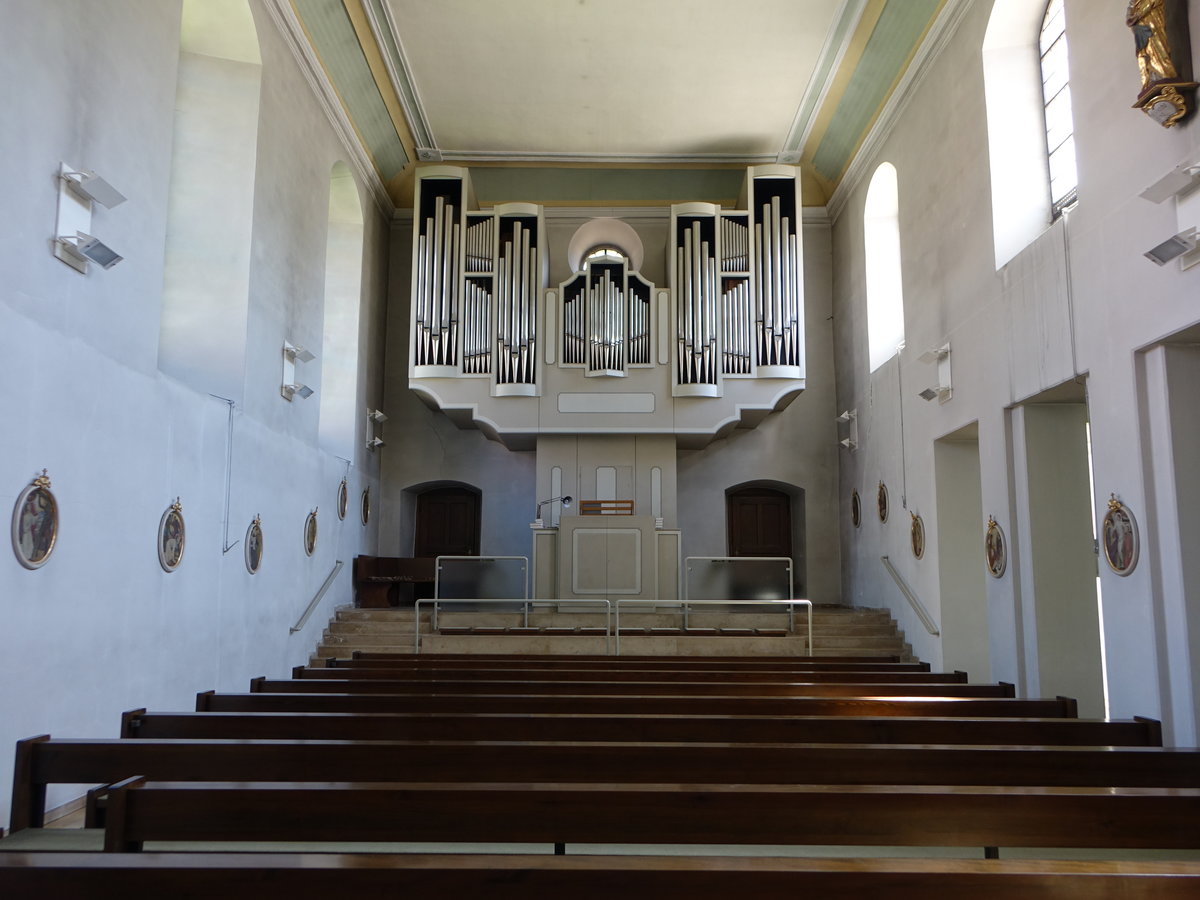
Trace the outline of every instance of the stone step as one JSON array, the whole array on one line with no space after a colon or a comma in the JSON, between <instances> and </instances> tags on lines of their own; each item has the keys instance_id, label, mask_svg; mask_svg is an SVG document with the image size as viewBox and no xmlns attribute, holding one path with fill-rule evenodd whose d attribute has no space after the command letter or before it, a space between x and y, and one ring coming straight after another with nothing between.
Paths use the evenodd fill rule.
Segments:
<instances>
[{"instance_id":1,"label":"stone step","mask_svg":"<svg viewBox=\"0 0 1200 900\"><path fill-rule=\"evenodd\" d=\"M876 624L889 625L894 623L887 610L870 610L824 607L818 607L813 610L814 625L821 623L845 623L851 621L856 624ZM381 610L343 607L336 611L336 620L344 622L393 622L414 620L412 607ZM652 612L639 612L632 609L622 610L622 617L644 615L679 615L678 607L659 607ZM600 613L549 612L546 607L535 600L536 605L531 608L531 615L552 615L556 616L595 615ZM704 612L702 607L692 607L691 616L718 615L732 614L741 616L758 614L745 612L727 613ZM421 619L427 622L431 611L423 606ZM442 607L441 615L451 614L452 607ZM783 613L769 612L762 615L783 616ZM797 610L797 617L806 617L802 610ZM478 614L486 614L481 610Z\"/></svg>"},{"instance_id":2,"label":"stone step","mask_svg":"<svg viewBox=\"0 0 1200 900\"><path fill-rule=\"evenodd\" d=\"M786 628L788 624L784 617L741 615L737 616L692 616L689 620L689 627L719 627ZM335 621L330 623L327 633L341 635L370 634L413 634L414 624L411 620L390 622L351 622ZM524 626L524 619L518 614L505 615L493 614L443 614L439 618L440 627L482 626L489 627L513 627ZM895 635L894 627L885 625L837 624L813 623L814 639L827 636L860 637L879 637ZM528 627L561 626L565 627L582 626L604 627L604 617L565 616L555 617L538 614L529 616ZM667 616L621 616L621 628L640 627L676 628L682 626L679 615ZM802 616L795 622L796 632L804 633L808 629ZM422 621L422 632L431 631L430 622Z\"/></svg>"}]
</instances>

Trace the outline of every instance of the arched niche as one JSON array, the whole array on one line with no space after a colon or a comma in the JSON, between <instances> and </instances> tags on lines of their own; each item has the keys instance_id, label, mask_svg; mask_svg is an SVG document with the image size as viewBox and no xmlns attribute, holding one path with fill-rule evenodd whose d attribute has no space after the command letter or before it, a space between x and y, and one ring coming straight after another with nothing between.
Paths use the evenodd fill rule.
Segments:
<instances>
[{"instance_id":1,"label":"arched niche","mask_svg":"<svg viewBox=\"0 0 1200 900\"><path fill-rule=\"evenodd\" d=\"M359 321L363 251L363 216L358 187L348 166L339 160L331 169L330 178L325 268L323 337L321 355L319 440L322 448L350 461L354 458L357 417L360 411L358 401Z\"/></svg>"},{"instance_id":2,"label":"arched niche","mask_svg":"<svg viewBox=\"0 0 1200 900\"><path fill-rule=\"evenodd\" d=\"M160 328L159 369L194 388L238 401L243 394L261 71L258 36L247 0L183 0Z\"/></svg>"}]
</instances>

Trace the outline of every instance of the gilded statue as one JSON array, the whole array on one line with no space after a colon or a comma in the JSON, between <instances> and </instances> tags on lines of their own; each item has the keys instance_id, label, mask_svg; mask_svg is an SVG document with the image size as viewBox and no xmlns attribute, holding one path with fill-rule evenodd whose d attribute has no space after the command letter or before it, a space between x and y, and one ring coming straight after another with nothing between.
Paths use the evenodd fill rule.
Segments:
<instances>
[{"instance_id":1,"label":"gilded statue","mask_svg":"<svg viewBox=\"0 0 1200 900\"><path fill-rule=\"evenodd\" d=\"M1170 43L1167 34L1166 12L1164 0L1130 0L1127 10L1126 23L1133 31L1143 92L1158 82L1177 80L1179 76L1171 55Z\"/></svg>"}]
</instances>

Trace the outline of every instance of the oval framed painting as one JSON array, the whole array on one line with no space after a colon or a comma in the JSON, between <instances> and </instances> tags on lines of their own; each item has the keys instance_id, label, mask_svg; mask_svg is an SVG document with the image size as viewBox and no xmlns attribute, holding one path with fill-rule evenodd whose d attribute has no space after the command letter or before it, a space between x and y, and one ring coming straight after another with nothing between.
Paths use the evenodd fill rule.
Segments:
<instances>
[{"instance_id":1,"label":"oval framed painting","mask_svg":"<svg viewBox=\"0 0 1200 900\"><path fill-rule=\"evenodd\" d=\"M852 492L851 501L851 514L853 526L857 529L861 523L861 503L858 491L856 489Z\"/></svg>"},{"instance_id":2,"label":"oval framed painting","mask_svg":"<svg viewBox=\"0 0 1200 900\"><path fill-rule=\"evenodd\" d=\"M50 489L51 483L44 468L42 474L34 479L18 496L12 516L11 533L13 549L19 563L27 569L38 569L47 562L55 546L59 527L59 513L56 499Z\"/></svg>"},{"instance_id":3,"label":"oval framed painting","mask_svg":"<svg viewBox=\"0 0 1200 900\"><path fill-rule=\"evenodd\" d=\"M247 571L251 574L256 574L261 566L264 550L264 537L261 525L261 517L257 515L247 529L244 544L244 554Z\"/></svg>"},{"instance_id":4,"label":"oval framed painting","mask_svg":"<svg viewBox=\"0 0 1200 900\"><path fill-rule=\"evenodd\" d=\"M361 507L360 511L362 524L366 526L370 520L371 506L369 487L363 490L361 497Z\"/></svg>"},{"instance_id":5,"label":"oval framed painting","mask_svg":"<svg viewBox=\"0 0 1200 900\"><path fill-rule=\"evenodd\" d=\"M884 523L888 520L889 508L889 500L887 487L884 482L880 481L878 486L877 501L878 513L880 521Z\"/></svg>"},{"instance_id":6,"label":"oval framed painting","mask_svg":"<svg viewBox=\"0 0 1200 900\"><path fill-rule=\"evenodd\" d=\"M345 520L348 509L348 482L346 478L342 478L337 491L336 508L336 512L339 520Z\"/></svg>"},{"instance_id":7,"label":"oval framed painting","mask_svg":"<svg viewBox=\"0 0 1200 900\"><path fill-rule=\"evenodd\" d=\"M1133 513L1113 494L1108 502L1108 508L1101 525L1101 542L1106 561L1114 573L1124 576L1130 574L1137 565L1140 547L1138 527Z\"/></svg>"},{"instance_id":8,"label":"oval framed painting","mask_svg":"<svg viewBox=\"0 0 1200 900\"><path fill-rule=\"evenodd\" d=\"M318 509L314 508L308 515L305 521L303 538L304 542L304 549L307 556L313 556L317 545L318 533L317 515Z\"/></svg>"},{"instance_id":9,"label":"oval framed painting","mask_svg":"<svg viewBox=\"0 0 1200 900\"><path fill-rule=\"evenodd\" d=\"M989 516L985 536L985 560L988 571L993 577L998 578L1003 576L1007 567L1007 553L1006 540L1003 530L993 517Z\"/></svg>"},{"instance_id":10,"label":"oval framed painting","mask_svg":"<svg viewBox=\"0 0 1200 900\"><path fill-rule=\"evenodd\" d=\"M913 555L919 560L924 557L926 536L922 517L915 513L911 515L911 523L910 538Z\"/></svg>"},{"instance_id":11,"label":"oval framed painting","mask_svg":"<svg viewBox=\"0 0 1200 900\"><path fill-rule=\"evenodd\" d=\"M182 560L186 543L186 526L179 497L163 514L158 529L157 543L158 557L163 570L169 573L176 571Z\"/></svg>"}]
</instances>

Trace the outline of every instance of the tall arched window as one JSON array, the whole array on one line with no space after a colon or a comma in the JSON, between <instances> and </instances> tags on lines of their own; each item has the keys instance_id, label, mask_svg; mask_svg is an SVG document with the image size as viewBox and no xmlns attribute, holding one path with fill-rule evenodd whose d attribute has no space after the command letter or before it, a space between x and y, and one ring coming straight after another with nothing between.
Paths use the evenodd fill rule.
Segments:
<instances>
[{"instance_id":1,"label":"tall arched window","mask_svg":"<svg viewBox=\"0 0 1200 900\"><path fill-rule=\"evenodd\" d=\"M1050 0L1045 9L1039 39L1040 63L1052 212L1053 217L1057 218L1065 208L1076 201L1077 177L1069 80L1068 53L1063 0Z\"/></svg>"},{"instance_id":2,"label":"tall arched window","mask_svg":"<svg viewBox=\"0 0 1200 900\"><path fill-rule=\"evenodd\" d=\"M904 317L901 254L898 215L898 195L897 174L894 166L886 162L877 168L868 190L864 213L864 230L868 334L870 370L874 371L893 356L904 341Z\"/></svg>"},{"instance_id":3,"label":"tall arched window","mask_svg":"<svg viewBox=\"0 0 1200 900\"><path fill-rule=\"evenodd\" d=\"M339 161L332 168L330 178L325 274L325 295L321 366L319 438L322 448L352 461L356 434L359 345L359 318L363 248L363 215L357 186L349 167Z\"/></svg>"},{"instance_id":4,"label":"tall arched window","mask_svg":"<svg viewBox=\"0 0 1200 900\"><path fill-rule=\"evenodd\" d=\"M182 17L160 327L159 369L194 388L240 401L243 391L261 68L257 33L247 0L183 0Z\"/></svg>"}]
</instances>

